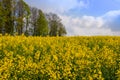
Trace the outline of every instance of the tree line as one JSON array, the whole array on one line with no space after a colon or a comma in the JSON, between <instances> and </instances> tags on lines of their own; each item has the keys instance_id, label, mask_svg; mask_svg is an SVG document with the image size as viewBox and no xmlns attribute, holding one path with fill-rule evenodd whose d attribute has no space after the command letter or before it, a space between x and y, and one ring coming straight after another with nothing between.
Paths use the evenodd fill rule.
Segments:
<instances>
[{"instance_id":1,"label":"tree line","mask_svg":"<svg viewBox=\"0 0 120 80\"><path fill-rule=\"evenodd\" d=\"M19 36L20 35L24 33L27 36L31 35L36 36L63 36L67 34L66 30L64 26L61 21L61 20L57 14L51 13L43 13L42 10L39 9L34 7L29 6L24 0L0 0L0 34L4 34L3 35L6 33L13 35L15 35L16 32Z\"/></svg>"}]
</instances>

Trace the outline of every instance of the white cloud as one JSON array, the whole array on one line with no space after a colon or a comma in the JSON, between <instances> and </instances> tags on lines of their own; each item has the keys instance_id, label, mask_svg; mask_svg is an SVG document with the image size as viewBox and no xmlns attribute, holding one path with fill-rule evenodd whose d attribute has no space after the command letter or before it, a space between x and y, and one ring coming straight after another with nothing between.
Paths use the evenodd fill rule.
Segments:
<instances>
[{"instance_id":1,"label":"white cloud","mask_svg":"<svg viewBox=\"0 0 120 80\"><path fill-rule=\"evenodd\" d=\"M101 16L103 18L107 20L112 20L117 17L120 16L120 10L112 10L114 11L110 11Z\"/></svg>"},{"instance_id":2,"label":"white cloud","mask_svg":"<svg viewBox=\"0 0 120 80\"><path fill-rule=\"evenodd\" d=\"M83 8L87 8L89 5L89 1L87 0L85 3L85 0L81 0L78 2L76 2L76 6L72 7L75 8L73 7Z\"/></svg>"},{"instance_id":3,"label":"white cloud","mask_svg":"<svg viewBox=\"0 0 120 80\"><path fill-rule=\"evenodd\" d=\"M117 11L110 11L101 16L97 17L91 16L85 16L87 15L80 17L73 17L64 15L60 15L60 17L62 20L62 22L65 26L67 30L69 36L70 35L120 35L120 26L118 25L119 26L115 25L116 26L111 25L113 21L114 24L114 22L116 18L116 17L120 16L120 12L119 10ZM114 29L119 29L118 31L114 31ZM109 20L114 20L112 21Z\"/></svg>"},{"instance_id":4,"label":"white cloud","mask_svg":"<svg viewBox=\"0 0 120 80\"><path fill-rule=\"evenodd\" d=\"M114 11L110 11L103 15L102 17L105 21L106 24L105 27L110 28L111 28L111 30L116 32L120 32L120 21L119 23L120 19L120 10L112 10Z\"/></svg>"},{"instance_id":5,"label":"white cloud","mask_svg":"<svg viewBox=\"0 0 120 80\"><path fill-rule=\"evenodd\" d=\"M91 27L98 27L96 28L102 27L104 23L103 19L99 17L87 16L83 16L80 21L81 21L81 26L90 28Z\"/></svg>"},{"instance_id":6,"label":"white cloud","mask_svg":"<svg viewBox=\"0 0 120 80\"><path fill-rule=\"evenodd\" d=\"M98 17L88 16L84 16L80 18L79 17L75 18L68 16L63 15L65 16L60 16L62 19L63 24L65 25L68 33L68 35L93 35L95 33L100 34L99 30L102 30L99 28L103 27L104 23L104 20L102 18Z\"/></svg>"},{"instance_id":7,"label":"white cloud","mask_svg":"<svg viewBox=\"0 0 120 80\"><path fill-rule=\"evenodd\" d=\"M95 27L99 28L103 26L104 24L104 20L100 17L87 16L79 17L73 18L75 17L65 16L66 15L62 16L64 15L60 16L62 19L63 23L67 24L71 24L75 26L83 27L92 28L90 27Z\"/></svg>"},{"instance_id":8,"label":"white cloud","mask_svg":"<svg viewBox=\"0 0 120 80\"><path fill-rule=\"evenodd\" d=\"M27 1L27 0L24 1L30 2L28 3L32 6L36 6L36 7L41 9L45 12L50 13L48 12L59 13L64 13L65 11L69 11L69 10L77 7L78 8L83 8L88 6L88 2L86 1L85 3L85 0L80 0L79 2L76 0L37 0L33 2L32 0ZM37 3L36 2L40 3L38 4L40 5L36 5Z\"/></svg>"}]
</instances>

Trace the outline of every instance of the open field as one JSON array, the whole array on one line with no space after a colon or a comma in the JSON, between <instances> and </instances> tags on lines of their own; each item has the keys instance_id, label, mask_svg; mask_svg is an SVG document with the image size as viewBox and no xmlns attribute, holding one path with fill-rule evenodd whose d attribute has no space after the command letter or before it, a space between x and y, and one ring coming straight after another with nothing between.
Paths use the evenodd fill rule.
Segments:
<instances>
[{"instance_id":1,"label":"open field","mask_svg":"<svg viewBox=\"0 0 120 80\"><path fill-rule=\"evenodd\" d=\"M13 80L20 80L18 79L25 80L49 80L47 79L54 80L60 80L58 79L65 80L69 80L67 79L74 80L120 80L120 37L101 36L91 37L35 37L15 36L0 36L0 80L8 80L6 79Z\"/></svg>"}]
</instances>

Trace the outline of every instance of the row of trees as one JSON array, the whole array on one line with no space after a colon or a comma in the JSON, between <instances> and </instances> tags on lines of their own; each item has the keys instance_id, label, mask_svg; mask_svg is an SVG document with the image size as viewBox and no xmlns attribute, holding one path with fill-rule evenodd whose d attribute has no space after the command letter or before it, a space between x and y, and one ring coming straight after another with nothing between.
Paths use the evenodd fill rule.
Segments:
<instances>
[{"instance_id":1,"label":"row of trees","mask_svg":"<svg viewBox=\"0 0 120 80\"><path fill-rule=\"evenodd\" d=\"M48 36L46 35L55 36L62 36L66 34L66 30L64 26L61 22L61 20L57 15L52 13L46 14L43 13L42 10L38 9L34 7L30 7L27 3L24 2L24 0L0 0L0 33L4 34L7 33L13 35L16 33L18 33L20 36L23 32L25 35L42 36Z\"/></svg>"}]
</instances>

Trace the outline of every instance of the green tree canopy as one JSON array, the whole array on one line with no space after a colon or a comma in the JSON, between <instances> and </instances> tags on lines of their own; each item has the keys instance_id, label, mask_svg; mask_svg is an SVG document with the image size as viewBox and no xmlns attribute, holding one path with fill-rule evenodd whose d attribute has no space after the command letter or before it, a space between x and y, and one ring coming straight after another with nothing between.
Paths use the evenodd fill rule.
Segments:
<instances>
[{"instance_id":1,"label":"green tree canopy","mask_svg":"<svg viewBox=\"0 0 120 80\"><path fill-rule=\"evenodd\" d=\"M38 18L36 24L37 22L37 26L36 31L34 35L39 36L44 36L48 35L48 23L43 12L40 10L38 11L39 15Z\"/></svg>"},{"instance_id":2,"label":"green tree canopy","mask_svg":"<svg viewBox=\"0 0 120 80\"><path fill-rule=\"evenodd\" d=\"M49 22L49 30L50 28L49 35L52 36L63 36L67 34L66 30L64 26L61 21L61 20L58 15L53 13L50 13L46 15Z\"/></svg>"}]
</instances>

